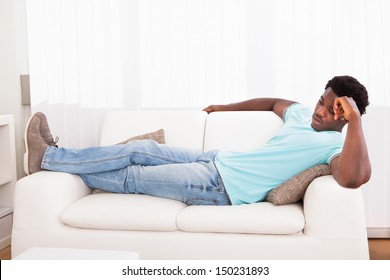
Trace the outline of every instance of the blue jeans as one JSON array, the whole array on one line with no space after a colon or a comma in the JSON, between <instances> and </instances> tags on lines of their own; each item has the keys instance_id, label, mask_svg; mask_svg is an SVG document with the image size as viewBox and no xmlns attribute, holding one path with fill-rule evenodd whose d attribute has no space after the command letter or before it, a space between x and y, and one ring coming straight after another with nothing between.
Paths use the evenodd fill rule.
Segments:
<instances>
[{"instance_id":1,"label":"blue jeans","mask_svg":"<svg viewBox=\"0 0 390 280\"><path fill-rule=\"evenodd\" d=\"M79 149L68 149L49 146L45 152L41 167L47 170L78 174L88 186L110 192L144 194L178 200L190 205L231 205L230 201L214 161L217 151L205 152L163 145L151 140L142 140L138 141L131 141L127 144Z\"/></svg>"}]
</instances>

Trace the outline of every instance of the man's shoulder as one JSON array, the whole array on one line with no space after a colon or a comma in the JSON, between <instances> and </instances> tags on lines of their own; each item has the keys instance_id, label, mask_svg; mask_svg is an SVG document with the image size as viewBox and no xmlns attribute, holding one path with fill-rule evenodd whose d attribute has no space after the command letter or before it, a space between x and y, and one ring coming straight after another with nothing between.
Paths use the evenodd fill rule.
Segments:
<instances>
[{"instance_id":1,"label":"man's shoulder","mask_svg":"<svg viewBox=\"0 0 390 280\"><path fill-rule=\"evenodd\" d=\"M312 109L309 107L300 103L294 103L292 104L286 108L283 114L283 120L286 121L290 118L290 116L296 115L301 117L306 118L310 117L312 113Z\"/></svg>"}]
</instances>

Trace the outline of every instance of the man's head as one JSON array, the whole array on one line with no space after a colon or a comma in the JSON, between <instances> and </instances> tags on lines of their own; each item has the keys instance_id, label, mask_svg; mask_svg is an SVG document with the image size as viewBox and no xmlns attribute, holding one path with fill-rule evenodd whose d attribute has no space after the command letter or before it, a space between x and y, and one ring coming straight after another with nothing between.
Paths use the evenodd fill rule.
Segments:
<instances>
[{"instance_id":1,"label":"man's head","mask_svg":"<svg viewBox=\"0 0 390 280\"><path fill-rule=\"evenodd\" d=\"M344 118L339 118L335 120L334 107L334 102L336 98L345 96L353 99L361 115L365 113L366 108L369 104L367 91L365 87L353 77L347 76L336 76L327 82L324 94L320 98L315 108L312 119L312 126L315 130L322 131L328 130L333 131L341 131L344 126L347 122Z\"/></svg>"},{"instance_id":2,"label":"man's head","mask_svg":"<svg viewBox=\"0 0 390 280\"><path fill-rule=\"evenodd\" d=\"M365 87L356 79L350 76L336 76L327 82L325 89L331 88L334 93L339 97L345 96L353 98L359 110L361 115L362 115L366 112L366 108L369 104L368 93Z\"/></svg>"}]
</instances>

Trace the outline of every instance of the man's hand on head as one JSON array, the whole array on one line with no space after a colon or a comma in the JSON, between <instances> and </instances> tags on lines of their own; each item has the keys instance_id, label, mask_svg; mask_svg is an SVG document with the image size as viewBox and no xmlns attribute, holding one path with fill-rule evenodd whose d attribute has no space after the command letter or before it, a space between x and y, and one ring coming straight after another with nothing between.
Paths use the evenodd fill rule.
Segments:
<instances>
[{"instance_id":1,"label":"man's hand on head","mask_svg":"<svg viewBox=\"0 0 390 280\"><path fill-rule=\"evenodd\" d=\"M360 113L355 101L352 97L348 97L344 96L343 97L339 97L335 99L333 107L334 113L334 120L340 119L344 121L344 120L348 121L351 119L352 115L356 115L360 116Z\"/></svg>"}]
</instances>

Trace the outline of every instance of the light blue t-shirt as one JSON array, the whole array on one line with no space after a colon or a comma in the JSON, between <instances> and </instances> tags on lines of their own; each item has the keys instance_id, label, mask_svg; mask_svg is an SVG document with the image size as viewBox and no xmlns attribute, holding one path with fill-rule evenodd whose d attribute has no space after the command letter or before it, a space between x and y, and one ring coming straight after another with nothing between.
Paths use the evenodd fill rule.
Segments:
<instances>
[{"instance_id":1,"label":"light blue t-shirt","mask_svg":"<svg viewBox=\"0 0 390 280\"><path fill-rule=\"evenodd\" d=\"M258 202L264 200L268 193L274 188L303 171L313 166L320 164L329 164L334 157L341 153L345 138L343 133L332 131L315 131L311 126L313 110L299 103L295 103L287 108L284 114L284 124L277 134L264 145L253 151L249 152L219 152L216 157L215 162L224 183L227 192L233 205Z\"/></svg>"}]
</instances>

